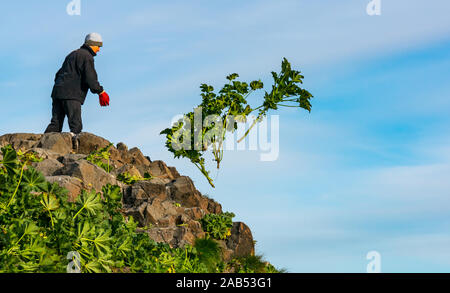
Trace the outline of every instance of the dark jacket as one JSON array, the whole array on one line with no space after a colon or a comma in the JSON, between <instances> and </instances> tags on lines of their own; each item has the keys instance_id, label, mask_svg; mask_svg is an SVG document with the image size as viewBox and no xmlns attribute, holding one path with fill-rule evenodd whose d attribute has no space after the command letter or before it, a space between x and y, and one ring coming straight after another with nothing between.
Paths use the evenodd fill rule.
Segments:
<instances>
[{"instance_id":1,"label":"dark jacket","mask_svg":"<svg viewBox=\"0 0 450 293\"><path fill-rule=\"evenodd\" d=\"M96 54L89 46L83 45L79 49L72 52L66 57L64 63L55 76L55 82L51 96L53 98L67 100L78 100L83 104L85 100L89 88L93 94L98 94L103 91L103 87L99 84L96 71L94 65L94 57Z\"/></svg>"}]
</instances>

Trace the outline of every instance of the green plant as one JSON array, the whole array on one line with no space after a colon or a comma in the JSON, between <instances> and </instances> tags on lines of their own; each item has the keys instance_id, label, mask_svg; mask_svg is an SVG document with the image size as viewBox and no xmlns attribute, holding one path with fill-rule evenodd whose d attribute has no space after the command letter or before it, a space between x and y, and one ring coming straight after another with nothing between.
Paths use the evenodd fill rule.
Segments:
<instances>
[{"instance_id":1,"label":"green plant","mask_svg":"<svg viewBox=\"0 0 450 293\"><path fill-rule=\"evenodd\" d=\"M214 188L213 182L205 165L204 154L210 146L218 169L223 158L224 142L226 133L235 131L239 122L246 122L249 114L258 112L256 118L239 142L245 138L254 126L266 116L269 110L276 110L280 107L297 107L302 108L310 112L311 108L310 100L313 96L306 90L299 87L304 77L300 72L292 69L287 59L283 58L280 75L272 71L273 83L271 93L265 92L263 104L253 108L247 101L247 97L253 92L263 88L263 84L259 79L248 83L235 80L239 76L236 72L225 77L230 81L217 94L213 92L215 88L206 84L201 84L202 103L169 128L163 129L160 134L166 134L166 148L173 153L175 158L188 158L200 171ZM208 117L205 121L198 122L198 117Z\"/></svg>"},{"instance_id":2,"label":"green plant","mask_svg":"<svg viewBox=\"0 0 450 293\"><path fill-rule=\"evenodd\" d=\"M112 166L110 166L110 155L111 155L109 151L110 147L114 144L111 143L109 144L103 148L94 151L89 154L86 159L87 160L92 163L100 167L106 171L108 173L112 171Z\"/></svg>"},{"instance_id":3,"label":"green plant","mask_svg":"<svg viewBox=\"0 0 450 293\"><path fill-rule=\"evenodd\" d=\"M211 213L204 216L200 221L202 225L203 230L210 236L215 239L225 239L231 235L231 229L233 225L232 218L236 216L234 213L226 212L227 213L215 214Z\"/></svg>"},{"instance_id":4,"label":"green plant","mask_svg":"<svg viewBox=\"0 0 450 293\"><path fill-rule=\"evenodd\" d=\"M219 270L220 265L218 265L222 262L221 255L221 250L218 243L214 240L210 238L196 238L194 246L197 252L200 261L205 264L209 271L214 272L215 270Z\"/></svg>"},{"instance_id":5,"label":"green plant","mask_svg":"<svg viewBox=\"0 0 450 293\"><path fill-rule=\"evenodd\" d=\"M3 158L0 163L0 272L65 272L69 263L68 254L74 252L80 255L79 269L83 272L202 272L216 272L218 268L213 268L194 247L187 245L183 248L170 248L167 244L153 242L146 233L136 233L138 224L131 218L121 214L122 205L121 201L122 195L120 187L115 185L105 185L101 192L83 190L74 203L67 201L67 190L54 183L47 182L44 176L29 165L31 161L40 160L32 154L17 153L11 146L2 147Z\"/></svg>"},{"instance_id":6,"label":"green plant","mask_svg":"<svg viewBox=\"0 0 450 293\"><path fill-rule=\"evenodd\" d=\"M122 173L117 176L117 180L118 180L126 184L131 185L139 181L149 180L153 178L150 174L146 172L143 177L135 175L131 175L129 172L126 172Z\"/></svg>"},{"instance_id":7,"label":"green plant","mask_svg":"<svg viewBox=\"0 0 450 293\"><path fill-rule=\"evenodd\" d=\"M23 153L20 151L16 152L11 145L2 148L3 158L0 162L2 166L0 169L0 175L7 176L7 178L13 178L17 179L17 183L14 181L15 188L11 196L7 202L0 202L0 208L3 210L7 209L14 201L20 186L25 186L31 188L35 186L40 187L44 180L42 175L32 169L29 171L25 169L30 163L43 161L37 156L33 152ZM0 179L0 184L8 184L6 178Z\"/></svg>"},{"instance_id":8,"label":"green plant","mask_svg":"<svg viewBox=\"0 0 450 293\"><path fill-rule=\"evenodd\" d=\"M273 265L268 262L264 260L262 255L247 255L249 256L233 259L228 265L228 270L233 266L235 273L283 273L287 271L281 270L276 269Z\"/></svg>"}]
</instances>

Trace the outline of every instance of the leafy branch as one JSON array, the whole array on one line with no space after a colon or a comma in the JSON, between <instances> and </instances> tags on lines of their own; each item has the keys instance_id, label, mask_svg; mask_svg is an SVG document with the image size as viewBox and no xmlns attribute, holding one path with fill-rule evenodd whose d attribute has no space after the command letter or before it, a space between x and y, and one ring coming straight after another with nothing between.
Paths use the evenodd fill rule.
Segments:
<instances>
[{"instance_id":1,"label":"leafy branch","mask_svg":"<svg viewBox=\"0 0 450 293\"><path fill-rule=\"evenodd\" d=\"M277 110L281 107L293 107L302 108L310 112L312 94L299 86L303 81L304 76L299 71L291 69L291 65L286 58L283 58L280 74L271 71L274 83L270 94L266 91L263 97L263 104L253 108L247 101L248 96L264 87L263 83L259 80L255 80L249 83L237 81L238 74L234 73L227 76L228 83L216 94L212 85L200 84L202 102L193 111L186 114L169 128L164 129L159 133L166 135L166 148L173 153L175 158L187 158L198 168L213 188L213 182L205 165L204 153L211 148L218 170L223 157L225 136L227 132L234 133L240 123L246 122L249 115L253 113L257 114L250 127L238 141L238 144L247 136L257 123L262 121L267 115L270 110ZM205 121L201 120L206 117Z\"/></svg>"}]
</instances>

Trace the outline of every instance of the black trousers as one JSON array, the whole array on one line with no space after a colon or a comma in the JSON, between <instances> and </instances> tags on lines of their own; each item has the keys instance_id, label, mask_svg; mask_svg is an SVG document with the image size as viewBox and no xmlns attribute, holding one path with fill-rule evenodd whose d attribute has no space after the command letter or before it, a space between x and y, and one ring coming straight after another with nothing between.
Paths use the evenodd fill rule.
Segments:
<instances>
[{"instance_id":1,"label":"black trousers","mask_svg":"<svg viewBox=\"0 0 450 293\"><path fill-rule=\"evenodd\" d=\"M82 130L81 105L81 102L76 100L69 100L53 99L52 106L52 118L50 123L46 129L44 133L55 132L61 132L63 127L65 116L67 116L69 125L70 131L76 134L80 133Z\"/></svg>"}]
</instances>

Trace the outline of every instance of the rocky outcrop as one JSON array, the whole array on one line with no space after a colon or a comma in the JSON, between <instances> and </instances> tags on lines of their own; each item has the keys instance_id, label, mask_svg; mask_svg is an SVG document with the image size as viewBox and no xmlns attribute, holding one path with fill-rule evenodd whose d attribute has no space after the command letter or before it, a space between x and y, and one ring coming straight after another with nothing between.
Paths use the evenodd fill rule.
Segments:
<instances>
[{"instance_id":1,"label":"rocky outcrop","mask_svg":"<svg viewBox=\"0 0 450 293\"><path fill-rule=\"evenodd\" d=\"M72 149L72 136L68 133L30 134L19 133L0 136L0 147L10 144L16 149L24 152L32 151L45 160L37 163L33 163L33 167L40 171L49 182L55 182L67 189L69 200L74 201L82 190L88 190L93 189L99 192L106 183L119 185L123 191L123 212L125 216L131 216L139 222L141 231L147 233L154 241L167 243L173 247L182 247L187 244L193 244L197 238L203 238L205 234L199 220L207 214L212 213L221 214L222 210L221 204L201 194L195 187L193 182L189 177L180 175L175 167L168 166L161 160L152 161L150 157L146 156L137 148L129 148L122 142L109 148L110 156L108 163L111 167L111 171L107 172L102 168L86 160L87 156L93 152L109 145L110 141L90 133L83 133L79 135L79 144L76 150ZM251 232L248 226L241 222L234 222L229 238L219 241L225 261L229 260L234 257L239 257L254 254L254 243ZM153 179L140 181L131 185L127 185L117 180L117 176L126 172L133 176L144 177L147 172Z\"/></svg>"},{"instance_id":2,"label":"rocky outcrop","mask_svg":"<svg viewBox=\"0 0 450 293\"><path fill-rule=\"evenodd\" d=\"M239 257L243 257L249 254L254 255L254 243L251 231L249 227L245 223L241 222L234 222L233 227L231 231L231 235L226 241L227 247L234 252L234 256Z\"/></svg>"}]
</instances>

